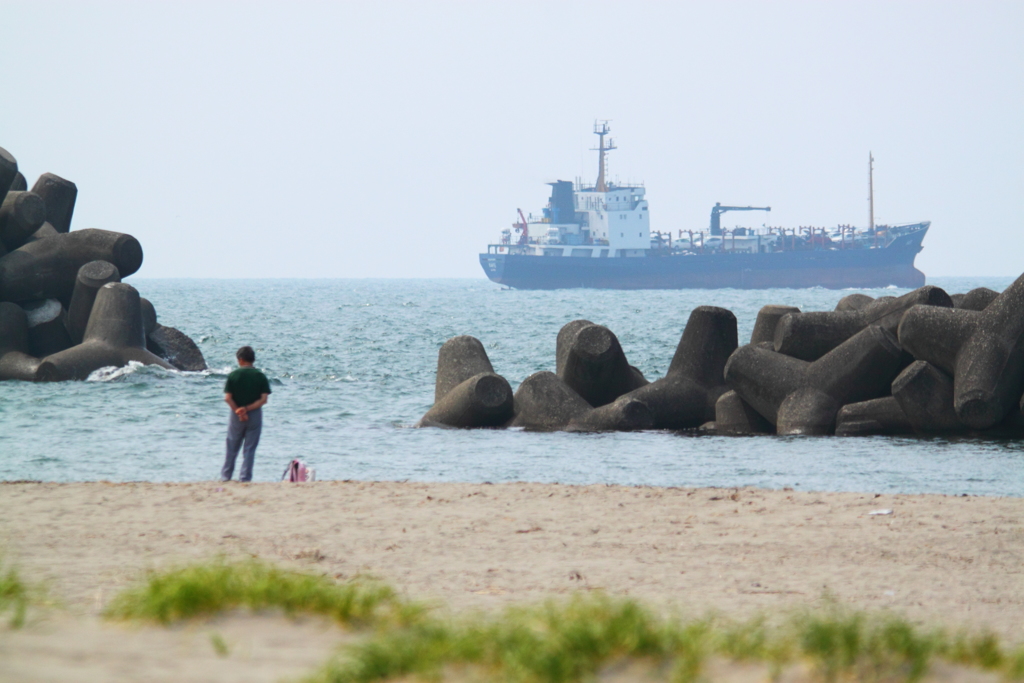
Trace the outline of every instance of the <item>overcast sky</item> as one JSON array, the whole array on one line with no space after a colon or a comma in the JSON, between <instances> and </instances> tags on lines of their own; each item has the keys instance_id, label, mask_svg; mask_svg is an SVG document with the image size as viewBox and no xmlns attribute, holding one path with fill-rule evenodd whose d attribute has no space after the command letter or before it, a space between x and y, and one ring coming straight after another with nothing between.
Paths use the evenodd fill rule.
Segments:
<instances>
[{"instance_id":1,"label":"overcast sky","mask_svg":"<svg viewBox=\"0 0 1024 683\"><path fill-rule=\"evenodd\" d=\"M80 188L73 228L95 227L132 233L144 244L143 277L483 277L476 255L516 219L516 208L537 212L547 201L549 180L596 177L594 119L610 119L617 150L610 154L611 178L645 182L653 230L706 229L713 203L771 205L772 214L727 214L723 225L806 225L867 224L867 153L875 155L876 222L933 221L916 265L928 275L1018 275L1024 265L1024 2L821 2L301 2L272 4L196 2L0 2L1 146L13 153L30 182L47 170L72 180Z\"/></svg>"}]
</instances>

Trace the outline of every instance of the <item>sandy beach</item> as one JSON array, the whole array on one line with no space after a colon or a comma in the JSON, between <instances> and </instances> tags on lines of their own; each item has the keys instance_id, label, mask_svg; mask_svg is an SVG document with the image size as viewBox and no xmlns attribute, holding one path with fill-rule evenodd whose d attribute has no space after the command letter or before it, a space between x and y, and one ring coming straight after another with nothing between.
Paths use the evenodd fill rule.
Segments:
<instances>
[{"instance_id":1,"label":"sandy beach","mask_svg":"<svg viewBox=\"0 0 1024 683\"><path fill-rule=\"evenodd\" d=\"M531 484L434 484L382 482L320 482L309 484L115 484L101 482L76 484L0 483L0 545L28 579L45 582L63 606L19 632L6 632L0 642L0 680L132 680L133 662L147 671L147 680L277 680L284 675L299 675L321 661L342 637L336 628L309 619L296 624L274 617L227 616L209 623L164 629L103 623L98 616L105 602L148 570L213 558L250 556L343 579L362 574L381 578L410 598L430 601L456 611L483 609L594 590L636 598L656 608L700 615L712 610L739 618L817 604L827 595L855 608L892 611L927 624L993 630L1010 643L1024 642L1024 499L950 496ZM214 631L236 646L231 657L218 660L208 640Z\"/></svg>"}]
</instances>

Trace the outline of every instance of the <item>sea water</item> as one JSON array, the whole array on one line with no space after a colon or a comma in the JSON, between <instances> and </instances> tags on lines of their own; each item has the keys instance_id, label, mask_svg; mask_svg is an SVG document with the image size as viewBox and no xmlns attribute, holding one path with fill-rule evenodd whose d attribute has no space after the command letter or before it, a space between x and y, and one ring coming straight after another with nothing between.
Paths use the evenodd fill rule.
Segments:
<instances>
[{"instance_id":1,"label":"sea water","mask_svg":"<svg viewBox=\"0 0 1024 683\"><path fill-rule=\"evenodd\" d=\"M532 372L554 369L555 337L563 324L581 317L607 326L617 334L630 361L653 380L664 374L691 310L698 305L724 306L737 314L740 342L748 339L760 306L785 303L806 310L831 310L840 298L855 291L874 296L903 294L906 290L763 290L602 291L598 290L514 291L480 280L158 280L134 278L130 282L154 303L162 324L177 327L197 341L212 370L187 374L147 366L99 371L87 381L52 384L0 382L0 480L91 481L196 481L216 478L222 461L228 412L222 389L238 346L251 344L273 387L253 477L258 481L277 480L292 457L306 460L322 479L490 482L519 481L674 486L750 486L834 491L915 492L1024 496L1024 441L978 438L715 437L663 432L579 434L489 430L413 429L413 425L432 404L437 350L450 337L467 333L481 339L494 366L514 387ZM984 285L1002 291L1012 278L936 278L930 282L953 293Z\"/></svg>"}]
</instances>

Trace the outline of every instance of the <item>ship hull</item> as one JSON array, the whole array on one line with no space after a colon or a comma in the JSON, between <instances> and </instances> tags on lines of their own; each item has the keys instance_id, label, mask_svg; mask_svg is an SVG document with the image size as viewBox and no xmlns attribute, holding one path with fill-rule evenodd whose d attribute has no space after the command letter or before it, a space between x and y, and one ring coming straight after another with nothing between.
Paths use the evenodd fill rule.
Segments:
<instances>
[{"instance_id":1,"label":"ship hull","mask_svg":"<svg viewBox=\"0 0 1024 683\"><path fill-rule=\"evenodd\" d=\"M925 275L914 267L914 260L921 247L926 228L898 239L884 248L832 249L762 253L730 253L657 255L610 258L581 258L492 253L480 254L481 265L491 281L517 289L562 289L566 288L641 289L733 288L740 289L795 288L821 287L833 289L895 287L914 288L925 285Z\"/></svg>"}]
</instances>

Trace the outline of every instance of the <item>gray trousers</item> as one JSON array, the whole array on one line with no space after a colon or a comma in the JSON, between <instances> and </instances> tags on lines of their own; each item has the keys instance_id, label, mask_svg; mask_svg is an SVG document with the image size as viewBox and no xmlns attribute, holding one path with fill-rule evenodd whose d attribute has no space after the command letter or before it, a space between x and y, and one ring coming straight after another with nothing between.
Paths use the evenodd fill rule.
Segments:
<instances>
[{"instance_id":1,"label":"gray trousers","mask_svg":"<svg viewBox=\"0 0 1024 683\"><path fill-rule=\"evenodd\" d=\"M221 481L228 481L232 478L238 453L244 442L243 459L239 475L239 481L246 482L251 481L255 454L260 438L262 423L262 408L248 413L248 420L242 422L233 411L229 413L229 422L226 443L226 457L221 473Z\"/></svg>"}]
</instances>

